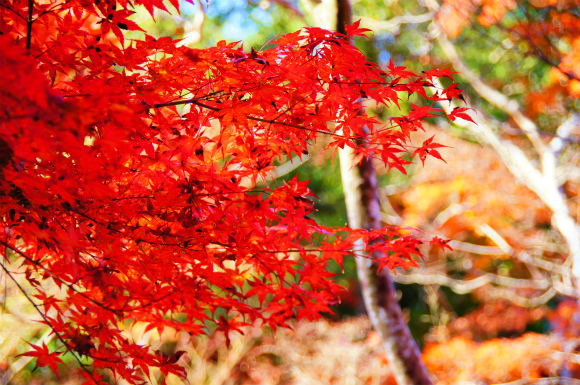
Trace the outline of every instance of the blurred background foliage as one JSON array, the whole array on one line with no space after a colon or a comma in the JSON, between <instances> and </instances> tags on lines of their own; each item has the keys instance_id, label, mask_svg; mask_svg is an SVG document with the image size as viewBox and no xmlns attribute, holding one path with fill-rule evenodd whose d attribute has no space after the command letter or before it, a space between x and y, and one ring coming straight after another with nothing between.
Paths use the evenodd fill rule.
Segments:
<instances>
[{"instance_id":1,"label":"blurred background foliage","mask_svg":"<svg viewBox=\"0 0 580 385\"><path fill-rule=\"evenodd\" d=\"M473 130L441 120L431 120L426 132L416 135L417 144L435 134L438 142L450 147L440 150L447 163L433 159L409 166L407 175L379 168L384 223L419 228L427 233L450 239L454 252L434 252L425 246L420 268L395 274L400 301L427 365L438 384L474 383L487 384L560 377L580 380L580 318L566 241L553 223L549 202L539 197ZM443 0L353 0L353 18L372 30L370 39L357 39L356 44L370 59L384 66L390 61L417 71L458 66L458 60L472 72L472 78L457 69L456 82L467 92L468 103L496 137L519 148L533 166L541 167L543 160L535 145L549 146L560 134L564 123L577 116L580 106L580 10L577 0ZM201 337L191 342L179 333L168 332L161 336L132 328L134 338L172 352L185 349L189 384L336 384L340 383L389 384L394 383L380 350L378 338L370 329L357 288L354 261L345 260L345 272L335 278L346 290L335 314L317 323L299 323L276 334L257 326L234 338L230 348L224 345L223 336ZM263 48L275 37L312 24L312 19L299 0L211 0L207 3L181 3L181 14L158 11L155 24L142 9L133 18L154 37L170 36L193 48L204 48L222 40L243 42L245 50ZM25 342L51 341L51 336L36 322L32 310L10 285L5 285L0 330L0 373L4 384L81 382L62 370L60 382L45 368L35 370L28 357L10 358L29 349ZM311 148L311 158L277 181L290 178L311 179L310 187L319 198L315 219L326 226L341 226L347 223L338 160L323 152L325 138ZM580 164L580 130L577 119L568 130L557 160L557 185L570 215L577 223L579 212ZM521 127L514 111L498 102L500 96L512 100L536 128L537 141ZM366 107L384 120L399 112L370 105ZM475 78L491 88L491 98L485 98ZM154 372L152 384L162 377ZM168 383L181 383L177 379L167 378ZM442 48L449 41L454 50Z\"/></svg>"}]
</instances>

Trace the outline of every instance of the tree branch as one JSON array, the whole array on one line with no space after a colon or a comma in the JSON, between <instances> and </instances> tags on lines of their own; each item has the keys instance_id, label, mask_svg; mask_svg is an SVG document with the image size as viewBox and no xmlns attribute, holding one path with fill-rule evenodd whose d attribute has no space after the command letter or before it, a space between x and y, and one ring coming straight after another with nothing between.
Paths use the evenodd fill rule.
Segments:
<instances>
[{"instance_id":1,"label":"tree branch","mask_svg":"<svg viewBox=\"0 0 580 385\"><path fill-rule=\"evenodd\" d=\"M364 26L373 30L384 30L389 32L394 35L398 34L400 30L401 25L406 24L419 24L427 22L432 21L435 15L435 12L428 12L423 14L417 15L411 15L397 16L391 19L385 21L381 21L366 17L355 16L355 19L360 17Z\"/></svg>"},{"instance_id":2,"label":"tree branch","mask_svg":"<svg viewBox=\"0 0 580 385\"><path fill-rule=\"evenodd\" d=\"M510 142L502 139L490 128L495 125L490 119L486 117L483 111L473 108L476 112L473 117L477 124L461 120L455 120L456 124L469 130L480 142L491 146L496 152L513 175L528 188L536 193L539 197L553 212L552 219L553 225L563 236L570 252L569 259L570 263L574 261L573 275L580 283L580 228L570 214L567 205L566 200L555 178L544 174L534 167L532 162L521 149ZM454 102L440 104L448 114L458 105ZM435 84L440 87L438 79ZM545 154L550 154L546 150Z\"/></svg>"},{"instance_id":3,"label":"tree branch","mask_svg":"<svg viewBox=\"0 0 580 385\"><path fill-rule=\"evenodd\" d=\"M419 269L412 273L407 273L397 274L393 279L398 283L405 284L438 285L448 287L456 293L462 295L470 293L477 289L489 284L501 282L501 286L506 286L510 288L509 290L502 287L489 287L491 297L506 299L518 306L523 307L536 307L544 304L556 295L559 291L553 286L544 288L544 292L539 295L531 297L520 296L514 292L513 288L528 289L537 288L535 280L520 280L508 277L504 277L488 273L476 278L467 281L454 279L445 274L424 272Z\"/></svg>"},{"instance_id":4,"label":"tree branch","mask_svg":"<svg viewBox=\"0 0 580 385\"><path fill-rule=\"evenodd\" d=\"M34 0L28 0L28 12L27 25L26 44L26 48L28 51L31 49L32 31L32 25L34 21L33 18L34 4Z\"/></svg>"}]
</instances>

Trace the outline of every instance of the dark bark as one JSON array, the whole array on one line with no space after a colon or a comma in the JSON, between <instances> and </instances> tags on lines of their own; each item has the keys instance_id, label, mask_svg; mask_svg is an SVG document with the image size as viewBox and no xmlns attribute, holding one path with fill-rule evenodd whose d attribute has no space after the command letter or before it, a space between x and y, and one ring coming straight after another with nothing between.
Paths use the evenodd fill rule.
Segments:
<instances>
[{"instance_id":1,"label":"dark bark","mask_svg":"<svg viewBox=\"0 0 580 385\"><path fill-rule=\"evenodd\" d=\"M29 52L31 48L32 34L32 25L34 21L33 18L34 4L34 0L29 0L28 3L28 12L27 25L26 44L26 48Z\"/></svg>"}]
</instances>

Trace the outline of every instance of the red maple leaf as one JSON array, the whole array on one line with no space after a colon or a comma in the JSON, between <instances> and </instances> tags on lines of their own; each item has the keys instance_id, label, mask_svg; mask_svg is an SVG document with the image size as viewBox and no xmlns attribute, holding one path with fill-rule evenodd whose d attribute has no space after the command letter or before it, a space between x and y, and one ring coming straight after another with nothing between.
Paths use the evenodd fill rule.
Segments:
<instances>
[{"instance_id":1,"label":"red maple leaf","mask_svg":"<svg viewBox=\"0 0 580 385\"><path fill-rule=\"evenodd\" d=\"M364 28L360 28L360 24L361 20L357 20L350 25L345 25L345 29L347 36L351 36L352 37L357 36L361 36L366 38L370 38L366 33L371 31L370 29Z\"/></svg>"},{"instance_id":2,"label":"red maple leaf","mask_svg":"<svg viewBox=\"0 0 580 385\"><path fill-rule=\"evenodd\" d=\"M38 346L28 343L32 347L33 351L26 352L21 354L15 357L23 356L27 356L31 357L36 358L36 367L49 366L59 379L60 379L58 371L58 363L64 363L60 358L61 353L57 351L50 353L45 343L42 344L42 346Z\"/></svg>"},{"instance_id":3,"label":"red maple leaf","mask_svg":"<svg viewBox=\"0 0 580 385\"><path fill-rule=\"evenodd\" d=\"M465 107L455 107L448 116L451 121L455 121L456 117L473 123L476 124L474 120L466 113L464 112L470 110L469 108Z\"/></svg>"},{"instance_id":4,"label":"red maple leaf","mask_svg":"<svg viewBox=\"0 0 580 385\"><path fill-rule=\"evenodd\" d=\"M444 240L436 236L431 239L430 244L433 245L437 246L443 249L444 248L446 248L450 250L450 251L454 251L453 250L448 244L449 241L450 243L450 240Z\"/></svg>"},{"instance_id":5,"label":"red maple leaf","mask_svg":"<svg viewBox=\"0 0 580 385\"><path fill-rule=\"evenodd\" d=\"M436 150L437 148L448 147L437 143L433 143L434 135L432 137L424 141L422 146L414 151L413 156L418 155L421 160L423 165L427 157L428 156L432 156L445 162L446 162L442 157L438 151Z\"/></svg>"}]
</instances>

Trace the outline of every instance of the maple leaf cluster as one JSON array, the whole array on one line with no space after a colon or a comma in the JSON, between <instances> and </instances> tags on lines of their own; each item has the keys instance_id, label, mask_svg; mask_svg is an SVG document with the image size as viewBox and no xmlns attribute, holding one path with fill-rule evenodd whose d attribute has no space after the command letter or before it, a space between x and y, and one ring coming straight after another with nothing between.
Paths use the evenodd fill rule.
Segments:
<instances>
[{"instance_id":1,"label":"maple leaf cluster","mask_svg":"<svg viewBox=\"0 0 580 385\"><path fill-rule=\"evenodd\" d=\"M333 137L328 149L352 147L360 159L371 156L403 171L411 132L421 129L422 119L443 114L434 104L440 93L428 97L424 88L433 86L428 79L391 64L386 71L367 61L346 36L313 27L278 38L269 50L245 52L239 44L222 42L208 49L190 49L169 38L124 39L124 31L141 30L129 17L134 4L123 0L7 1L0 7L0 195L0 222L6 233L0 240L7 275L13 266L19 266L36 292L28 297L57 338L60 349L52 353L43 345L26 354L57 371L60 355L66 352L89 359L94 371L84 372L88 383L101 383L103 368L132 384L141 383L155 366L165 374L185 374L178 362L182 354L167 355L136 343L123 333L128 321L148 323L147 330L171 328L195 335L205 332L208 320L226 334L258 319L275 329L294 317L316 319L336 301L340 288L325 267L330 259L340 262L357 241L388 256L381 263L389 267L409 265L420 241L392 227L372 232L320 226L307 216L314 211L313 195L305 182L295 178L283 183L264 183L277 161L307 153L307 146L323 134ZM431 105L415 107L409 116L395 117L387 127L363 112L360 100L369 99L386 105L397 104L400 94L411 95L419 92ZM163 6L161 1L141 0L150 13ZM415 153L438 155L430 141ZM351 35L364 33L357 23L349 29Z\"/></svg>"}]
</instances>

